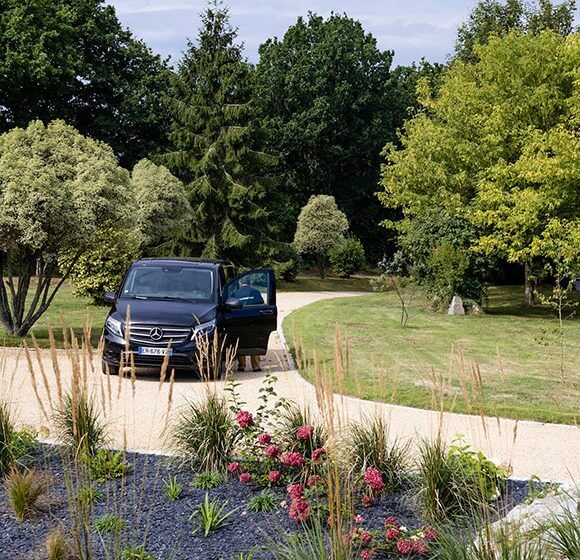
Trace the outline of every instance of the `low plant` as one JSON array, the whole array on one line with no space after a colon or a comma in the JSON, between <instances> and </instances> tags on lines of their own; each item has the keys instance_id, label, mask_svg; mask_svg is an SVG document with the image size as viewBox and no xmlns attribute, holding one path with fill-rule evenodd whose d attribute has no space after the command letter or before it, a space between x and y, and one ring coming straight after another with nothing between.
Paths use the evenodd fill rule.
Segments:
<instances>
[{"instance_id":1,"label":"low plant","mask_svg":"<svg viewBox=\"0 0 580 560\"><path fill-rule=\"evenodd\" d=\"M410 463L410 443L405 444L395 439L390 442L389 433L389 426L382 416L376 415L365 419L360 423L355 423L351 425L346 444L349 468L355 473L363 473L369 467L373 467L378 470L381 475L384 485L384 491L394 492L400 489L405 481L405 474L408 470Z\"/></svg>"},{"instance_id":2,"label":"low plant","mask_svg":"<svg viewBox=\"0 0 580 560\"><path fill-rule=\"evenodd\" d=\"M197 475L192 483L193 487L204 490L208 490L216 488L220 486L224 483L224 478L220 473L216 472L205 472Z\"/></svg>"},{"instance_id":3,"label":"low plant","mask_svg":"<svg viewBox=\"0 0 580 560\"><path fill-rule=\"evenodd\" d=\"M48 484L45 476L35 470L24 470L12 469L6 477L5 482L7 492L9 500L15 514L16 519L21 522L28 518L32 517L36 509L36 505L39 497L46 492Z\"/></svg>"},{"instance_id":4,"label":"low plant","mask_svg":"<svg viewBox=\"0 0 580 560\"><path fill-rule=\"evenodd\" d=\"M48 560L69 560L71 553L71 549L69 544L60 528L55 528L49 532L45 541L45 548Z\"/></svg>"},{"instance_id":5,"label":"low plant","mask_svg":"<svg viewBox=\"0 0 580 560\"><path fill-rule=\"evenodd\" d=\"M315 423L309 408L302 408L295 404L290 404L281 412L275 435L276 439L288 452L299 452L310 451L320 448L324 448L326 443L327 435L324 429ZM298 430L306 426L311 426L313 429L309 438L302 439L296 437Z\"/></svg>"},{"instance_id":6,"label":"low plant","mask_svg":"<svg viewBox=\"0 0 580 560\"><path fill-rule=\"evenodd\" d=\"M209 390L201 402L189 402L179 415L172 436L173 446L182 459L184 463L193 469L202 472L219 472L225 474L234 452L239 434L225 398Z\"/></svg>"},{"instance_id":7,"label":"low plant","mask_svg":"<svg viewBox=\"0 0 580 560\"><path fill-rule=\"evenodd\" d=\"M98 533L109 533L118 534L126 528L126 521L120 517L114 514L105 514L95 519L93 525L94 530Z\"/></svg>"},{"instance_id":8,"label":"low plant","mask_svg":"<svg viewBox=\"0 0 580 560\"><path fill-rule=\"evenodd\" d=\"M190 519L196 522L197 526L192 533L202 532L206 538L211 533L229 524L228 519L240 509L226 510L229 500L221 503L216 499L210 502L208 493L206 492L204 502L200 503L197 509L191 513Z\"/></svg>"},{"instance_id":9,"label":"low plant","mask_svg":"<svg viewBox=\"0 0 580 560\"><path fill-rule=\"evenodd\" d=\"M139 546L133 547L128 547L123 549L118 557L118 560L156 560L158 559L148 552L143 545Z\"/></svg>"},{"instance_id":10,"label":"low plant","mask_svg":"<svg viewBox=\"0 0 580 560\"><path fill-rule=\"evenodd\" d=\"M173 476L168 479L163 481L163 490L168 499L172 501L178 500L180 497L183 489L183 485L178 481L176 476Z\"/></svg>"},{"instance_id":11,"label":"low plant","mask_svg":"<svg viewBox=\"0 0 580 560\"><path fill-rule=\"evenodd\" d=\"M26 428L13 432L10 444L10 450L13 463L21 467L26 467L33 461L40 444L39 443L36 432L30 429Z\"/></svg>"},{"instance_id":12,"label":"low plant","mask_svg":"<svg viewBox=\"0 0 580 560\"><path fill-rule=\"evenodd\" d=\"M62 403L57 409L54 418L60 440L64 443L73 446L78 455L86 455L93 456L106 442L106 428L102 420L95 400L83 390L64 395Z\"/></svg>"},{"instance_id":13,"label":"low plant","mask_svg":"<svg viewBox=\"0 0 580 560\"><path fill-rule=\"evenodd\" d=\"M567 509L551 523L548 528L546 541L550 549L553 550L558 558L565 558L571 560L575 560L580 559L580 520L578 515Z\"/></svg>"},{"instance_id":14,"label":"low plant","mask_svg":"<svg viewBox=\"0 0 580 560\"><path fill-rule=\"evenodd\" d=\"M263 511L264 512L274 511L277 507L278 498L275 493L268 489L264 489L257 495L252 497L248 503L248 509L255 512Z\"/></svg>"},{"instance_id":15,"label":"low plant","mask_svg":"<svg viewBox=\"0 0 580 560\"><path fill-rule=\"evenodd\" d=\"M10 411L7 403L0 402L0 477L3 477L8 471L12 465L13 461L13 458L11 446L14 432L14 426L10 415Z\"/></svg>"},{"instance_id":16,"label":"low plant","mask_svg":"<svg viewBox=\"0 0 580 560\"><path fill-rule=\"evenodd\" d=\"M89 478L94 481L99 482L123 477L130 468L130 464L126 463L123 451L116 451L105 449L98 449L94 455L86 457L85 461Z\"/></svg>"},{"instance_id":17,"label":"low plant","mask_svg":"<svg viewBox=\"0 0 580 560\"><path fill-rule=\"evenodd\" d=\"M88 484L79 488L75 496L75 501L83 506L88 508L103 499L103 492L97 487L93 484Z\"/></svg>"}]
</instances>

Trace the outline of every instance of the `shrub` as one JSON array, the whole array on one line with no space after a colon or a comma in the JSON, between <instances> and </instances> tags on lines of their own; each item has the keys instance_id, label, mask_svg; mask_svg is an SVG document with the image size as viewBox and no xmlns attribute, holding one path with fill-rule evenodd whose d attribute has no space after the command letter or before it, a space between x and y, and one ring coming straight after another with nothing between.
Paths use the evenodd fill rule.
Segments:
<instances>
[{"instance_id":1,"label":"shrub","mask_svg":"<svg viewBox=\"0 0 580 560\"><path fill-rule=\"evenodd\" d=\"M62 442L75 447L75 452L91 456L95 455L99 447L106 443L106 428L102 422L94 399L86 395L85 391L79 391L78 393L65 395L62 405L57 409L55 416L55 422L59 436Z\"/></svg>"},{"instance_id":2,"label":"shrub","mask_svg":"<svg viewBox=\"0 0 580 560\"><path fill-rule=\"evenodd\" d=\"M261 493L257 495L252 497L248 503L248 508L252 511L257 512L262 511L267 512L275 510L277 505L277 496L271 491L266 489L261 491Z\"/></svg>"},{"instance_id":3,"label":"shrub","mask_svg":"<svg viewBox=\"0 0 580 560\"><path fill-rule=\"evenodd\" d=\"M580 559L580 525L578 515L569 510L564 510L566 511L550 523L547 533L547 542L549 547L555 554L558 558L575 559Z\"/></svg>"},{"instance_id":4,"label":"shrub","mask_svg":"<svg viewBox=\"0 0 580 560\"><path fill-rule=\"evenodd\" d=\"M485 510L490 500L498 497L505 482L506 473L483 455L472 451L466 446L453 446L448 450L441 440L437 439L433 442L423 441L420 450L420 463L419 467L421 483L420 497L426 516L431 519L444 519L457 516L472 516Z\"/></svg>"},{"instance_id":5,"label":"shrub","mask_svg":"<svg viewBox=\"0 0 580 560\"><path fill-rule=\"evenodd\" d=\"M356 238L352 237L348 237L344 242L329 251L329 261L332 269L336 274L342 278L347 278L361 269L365 263L365 253L362 243Z\"/></svg>"},{"instance_id":6,"label":"shrub","mask_svg":"<svg viewBox=\"0 0 580 560\"><path fill-rule=\"evenodd\" d=\"M194 534L198 532L202 531L206 537L211 533L227 525L230 522L226 521L240 508L223 512L229 503L227 500L221 504L217 499L210 502L208 493L206 492L204 502L199 504L198 509L191 513L190 519L195 521L198 526L193 532Z\"/></svg>"},{"instance_id":7,"label":"shrub","mask_svg":"<svg viewBox=\"0 0 580 560\"><path fill-rule=\"evenodd\" d=\"M68 560L70 557L71 549L61 529L56 528L50 531L45 541L45 547L48 560Z\"/></svg>"},{"instance_id":8,"label":"shrub","mask_svg":"<svg viewBox=\"0 0 580 560\"><path fill-rule=\"evenodd\" d=\"M85 460L89 478L97 482L104 482L111 479L120 478L124 476L130 467L129 463L126 463L123 451L116 451L104 449L99 449L94 456L88 456Z\"/></svg>"},{"instance_id":9,"label":"shrub","mask_svg":"<svg viewBox=\"0 0 580 560\"><path fill-rule=\"evenodd\" d=\"M224 479L220 473L214 472L207 472L205 473L201 473L196 476L192 484L196 488L200 489L207 490L213 489L218 487L224 483Z\"/></svg>"},{"instance_id":10,"label":"shrub","mask_svg":"<svg viewBox=\"0 0 580 560\"><path fill-rule=\"evenodd\" d=\"M277 281L294 282L298 274L300 266L300 257L292 244L277 243L273 246L268 246L259 256L260 260L268 266L274 269Z\"/></svg>"},{"instance_id":11,"label":"shrub","mask_svg":"<svg viewBox=\"0 0 580 560\"><path fill-rule=\"evenodd\" d=\"M163 481L163 490L165 494L169 500L174 501L180 498L182 492L183 486L181 483L179 483L176 476L173 476L166 480Z\"/></svg>"},{"instance_id":12,"label":"shrub","mask_svg":"<svg viewBox=\"0 0 580 560\"><path fill-rule=\"evenodd\" d=\"M40 445L35 432L29 429L21 429L23 430L14 431L11 439L10 448L13 462L22 467L25 467L32 462Z\"/></svg>"},{"instance_id":13,"label":"shrub","mask_svg":"<svg viewBox=\"0 0 580 560\"><path fill-rule=\"evenodd\" d=\"M410 463L410 443L404 444L397 440L389 441L389 427L387 423L382 417L377 415L366 419L361 423L352 424L347 442L349 466L356 473L361 473L369 467L374 467L379 471L385 484L385 491L394 492L401 488L405 479L405 472L408 468Z\"/></svg>"},{"instance_id":14,"label":"shrub","mask_svg":"<svg viewBox=\"0 0 580 560\"><path fill-rule=\"evenodd\" d=\"M327 435L323 428L315 424L312 414L308 408L300 408L297 404L292 404L285 409L281 414L276 431L276 438L284 447L288 452L307 451L311 452L315 449L324 448L326 443ZM296 435L299 429L306 426L312 426L313 430L310 438L306 440L298 439Z\"/></svg>"},{"instance_id":15,"label":"shrub","mask_svg":"<svg viewBox=\"0 0 580 560\"><path fill-rule=\"evenodd\" d=\"M47 491L47 479L35 470L27 470L21 471L14 469L8 473L5 481L8 497L15 514L16 519L21 522L30 517L34 514L38 498Z\"/></svg>"},{"instance_id":16,"label":"shrub","mask_svg":"<svg viewBox=\"0 0 580 560\"><path fill-rule=\"evenodd\" d=\"M124 530L127 524L125 520L114 514L105 514L95 519L93 526L95 531L100 534L105 533L110 533L117 534Z\"/></svg>"},{"instance_id":17,"label":"shrub","mask_svg":"<svg viewBox=\"0 0 580 560\"><path fill-rule=\"evenodd\" d=\"M190 402L179 415L172 437L173 446L186 464L197 471L226 473L227 466L231 460L239 435L226 399L212 392L208 392L202 402Z\"/></svg>"},{"instance_id":18,"label":"shrub","mask_svg":"<svg viewBox=\"0 0 580 560\"><path fill-rule=\"evenodd\" d=\"M11 466L13 462L12 450L11 446L14 432L14 428L7 403L0 403L0 477L3 477Z\"/></svg>"}]
</instances>

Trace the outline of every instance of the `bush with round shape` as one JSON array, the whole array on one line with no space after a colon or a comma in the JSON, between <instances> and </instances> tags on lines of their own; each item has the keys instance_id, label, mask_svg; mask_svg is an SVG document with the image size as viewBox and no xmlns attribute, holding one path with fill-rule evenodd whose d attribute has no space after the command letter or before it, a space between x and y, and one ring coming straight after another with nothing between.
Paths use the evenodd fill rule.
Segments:
<instances>
[{"instance_id":1,"label":"bush with round shape","mask_svg":"<svg viewBox=\"0 0 580 560\"><path fill-rule=\"evenodd\" d=\"M362 243L357 239L353 237L348 237L342 244L334 248L329 251L329 261L333 272L342 278L347 278L356 273L365 265L365 253Z\"/></svg>"}]
</instances>

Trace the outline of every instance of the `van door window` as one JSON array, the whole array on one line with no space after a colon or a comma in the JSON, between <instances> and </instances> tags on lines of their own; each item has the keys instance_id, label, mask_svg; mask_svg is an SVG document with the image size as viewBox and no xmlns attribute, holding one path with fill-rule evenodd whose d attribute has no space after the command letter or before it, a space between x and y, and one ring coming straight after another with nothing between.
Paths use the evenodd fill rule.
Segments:
<instances>
[{"instance_id":1,"label":"van door window","mask_svg":"<svg viewBox=\"0 0 580 560\"><path fill-rule=\"evenodd\" d=\"M231 297L239 299L243 306L260 305L267 303L270 295L269 274L266 272L255 272L240 276L228 285L226 291L226 299Z\"/></svg>"}]
</instances>

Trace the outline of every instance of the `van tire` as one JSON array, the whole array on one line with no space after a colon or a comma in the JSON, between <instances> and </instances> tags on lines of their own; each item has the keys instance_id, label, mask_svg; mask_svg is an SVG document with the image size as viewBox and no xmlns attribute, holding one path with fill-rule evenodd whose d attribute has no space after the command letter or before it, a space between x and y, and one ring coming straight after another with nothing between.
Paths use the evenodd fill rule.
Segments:
<instances>
[{"instance_id":1,"label":"van tire","mask_svg":"<svg viewBox=\"0 0 580 560\"><path fill-rule=\"evenodd\" d=\"M104 360L102 360L102 373L106 375L108 371L109 375L118 375L119 373L119 366L116 366L108 363Z\"/></svg>"}]
</instances>

